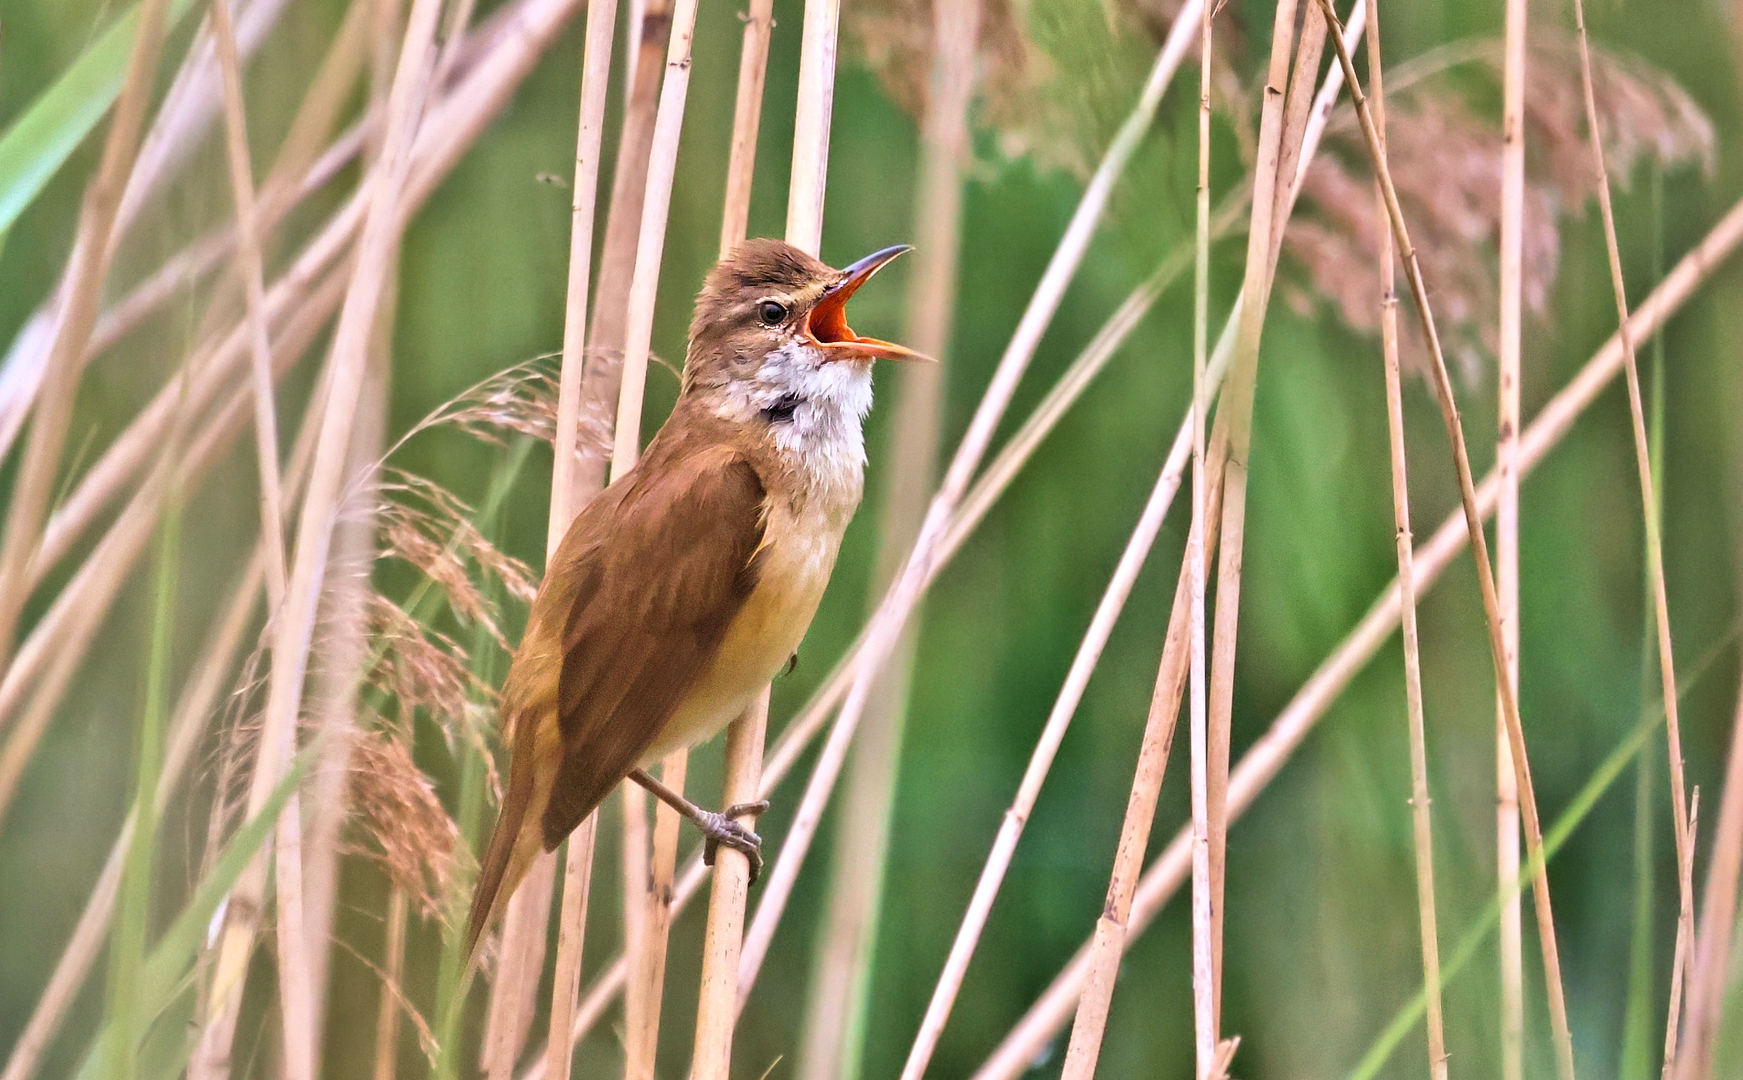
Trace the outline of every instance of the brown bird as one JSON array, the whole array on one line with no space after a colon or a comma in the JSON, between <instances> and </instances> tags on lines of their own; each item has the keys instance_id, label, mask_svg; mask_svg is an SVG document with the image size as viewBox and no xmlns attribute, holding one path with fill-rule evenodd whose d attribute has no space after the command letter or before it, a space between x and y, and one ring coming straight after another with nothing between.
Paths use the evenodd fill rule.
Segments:
<instances>
[{"instance_id":1,"label":"brown bird","mask_svg":"<svg viewBox=\"0 0 1743 1080\"><path fill-rule=\"evenodd\" d=\"M470 952L541 851L552 851L625 777L634 778L702 828L709 858L720 842L742 851L760 868L760 838L732 818L766 809L765 803L705 811L662 786L641 768L671 751L707 740L735 718L793 655L810 624L833 568L843 533L862 497L865 459L861 424L872 403L872 359L927 360L902 346L856 335L845 319L845 302L881 267L910 248L888 247L839 271L779 240L751 240L712 269L697 300L680 394L669 418L636 466L581 510L551 559L501 694L502 735L511 748L508 786L474 894L468 939Z\"/></svg>"}]
</instances>

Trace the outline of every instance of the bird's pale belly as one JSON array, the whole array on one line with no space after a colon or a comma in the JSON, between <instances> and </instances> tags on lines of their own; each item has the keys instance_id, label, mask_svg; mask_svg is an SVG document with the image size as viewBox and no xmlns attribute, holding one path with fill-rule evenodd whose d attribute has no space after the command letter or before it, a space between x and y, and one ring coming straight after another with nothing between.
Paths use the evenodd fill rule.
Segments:
<instances>
[{"instance_id":1,"label":"bird's pale belly","mask_svg":"<svg viewBox=\"0 0 1743 1080\"><path fill-rule=\"evenodd\" d=\"M840 533L828 528L795 528L791 521L769 520L757 586L725 634L718 651L641 761L650 765L672 751L706 741L739 715L794 655L813 618L832 571L839 545Z\"/></svg>"}]
</instances>

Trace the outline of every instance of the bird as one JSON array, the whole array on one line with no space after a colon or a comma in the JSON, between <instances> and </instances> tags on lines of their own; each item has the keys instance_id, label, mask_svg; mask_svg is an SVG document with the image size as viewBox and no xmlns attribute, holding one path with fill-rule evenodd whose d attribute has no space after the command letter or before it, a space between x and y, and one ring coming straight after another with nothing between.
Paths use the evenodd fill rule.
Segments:
<instances>
[{"instance_id":1,"label":"bird","mask_svg":"<svg viewBox=\"0 0 1743 1080\"><path fill-rule=\"evenodd\" d=\"M856 334L846 322L845 303L876 273L910 246L886 247L839 271L782 240L752 239L733 248L710 271L696 300L679 394L670 415L635 466L592 499L573 520L547 566L500 695L500 730L510 756L506 788L475 886L467 942L469 956L541 851L553 851L626 777L640 783L702 829L710 862L719 843L746 853L754 878L761 865L760 837L734 819L762 812L766 801L707 811L667 788L644 769L671 751L704 742L733 720L797 652L833 571L843 533L862 499L865 464L863 422L871 407L873 360L930 361L906 347Z\"/></svg>"}]
</instances>

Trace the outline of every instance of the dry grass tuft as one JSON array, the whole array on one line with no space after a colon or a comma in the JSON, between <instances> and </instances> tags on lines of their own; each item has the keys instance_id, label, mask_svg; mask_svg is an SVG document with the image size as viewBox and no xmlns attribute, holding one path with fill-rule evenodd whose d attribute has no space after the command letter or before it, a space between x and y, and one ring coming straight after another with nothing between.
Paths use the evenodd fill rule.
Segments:
<instances>
[{"instance_id":1,"label":"dry grass tuft","mask_svg":"<svg viewBox=\"0 0 1743 1080\"><path fill-rule=\"evenodd\" d=\"M366 675L370 684L400 705L402 722L414 710L422 710L451 734L467 727L477 698L489 699L494 692L471 672L467 652L453 640L419 622L388 598L377 593L372 599L368 626L379 658Z\"/></svg>"},{"instance_id":2,"label":"dry grass tuft","mask_svg":"<svg viewBox=\"0 0 1743 1080\"><path fill-rule=\"evenodd\" d=\"M383 480L377 512L384 555L412 564L445 592L457 618L465 625L480 625L505 649L511 648L497 623L493 608L473 575L473 568L500 581L511 597L529 604L537 588L537 578L527 564L502 552L472 524L473 508L441 486L403 470L391 470Z\"/></svg>"},{"instance_id":3,"label":"dry grass tuft","mask_svg":"<svg viewBox=\"0 0 1743 1080\"><path fill-rule=\"evenodd\" d=\"M456 876L459 829L439 800L427 776L417 767L404 743L383 730L363 732L356 738L350 773L351 795L358 825L373 842L372 854L376 855L395 886L405 893L427 920L445 920Z\"/></svg>"},{"instance_id":4,"label":"dry grass tuft","mask_svg":"<svg viewBox=\"0 0 1743 1080\"><path fill-rule=\"evenodd\" d=\"M1470 384L1499 350L1498 261L1502 175L1502 132L1492 118L1472 105L1444 74L1448 58L1475 61L1498 79L1503 59L1499 41L1404 65L1388 106L1394 120L1387 142L1397 193L1416 234L1425 276L1433 283L1445 349ZM1303 274L1279 283L1286 301L1304 315L1328 298L1347 325L1377 335L1380 315L1372 302L1368 273L1380 254L1381 231L1367 203L1371 180L1361 154L1361 135L1346 107L1327 134L1336 153L1322 156L1309 172L1303 191L1309 210L1289 230L1284 247ZM1527 143L1531 146L1523 224L1523 291L1527 310L1543 313L1560 264L1560 219L1582 212L1597 193L1585 131L1577 51L1568 40L1542 37L1533 45L1525 113ZM1710 170L1716 141L1712 121L1668 75L1634 59L1594 52L1594 85L1604 136L1619 180L1649 161L1667 169L1695 163ZM1426 348L1418 330L1405 319L1402 349L1406 368L1425 374Z\"/></svg>"}]
</instances>

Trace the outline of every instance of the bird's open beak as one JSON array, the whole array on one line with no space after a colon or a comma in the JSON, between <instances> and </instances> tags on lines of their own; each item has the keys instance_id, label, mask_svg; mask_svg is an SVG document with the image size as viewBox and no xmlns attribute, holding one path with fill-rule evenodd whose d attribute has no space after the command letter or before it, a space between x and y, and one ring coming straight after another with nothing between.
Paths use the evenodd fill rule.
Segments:
<instances>
[{"instance_id":1,"label":"bird's open beak","mask_svg":"<svg viewBox=\"0 0 1743 1080\"><path fill-rule=\"evenodd\" d=\"M893 343L857 335L848 324L845 317L845 305L858 289L886 264L912 248L908 245L897 245L880 250L857 261L846 269L843 279L826 291L813 306L806 319L806 330L822 348L826 359L882 359L932 362L932 358Z\"/></svg>"}]
</instances>

